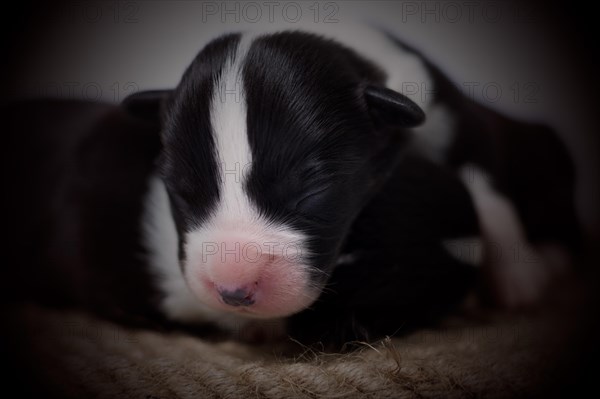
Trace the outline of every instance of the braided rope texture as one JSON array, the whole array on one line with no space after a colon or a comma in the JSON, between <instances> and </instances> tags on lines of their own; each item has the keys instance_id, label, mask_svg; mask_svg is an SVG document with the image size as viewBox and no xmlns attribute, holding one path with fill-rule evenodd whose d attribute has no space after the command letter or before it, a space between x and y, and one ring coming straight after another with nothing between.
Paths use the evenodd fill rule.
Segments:
<instances>
[{"instance_id":1,"label":"braided rope texture","mask_svg":"<svg viewBox=\"0 0 600 399\"><path fill-rule=\"evenodd\" d=\"M373 344L363 344L350 353L338 354L322 353L290 341L283 344L250 345L229 340L208 340L198 336L127 328L78 312L67 312L28 306L19 311L22 348L20 352L22 362L28 365L28 380L36 383L52 396L74 398L81 397L158 398L338 398L489 397L535 396L551 383L562 345L558 334L549 339L547 319L538 317L497 315L475 320L451 319L437 329L424 330L399 338L386 339Z\"/></svg>"}]
</instances>

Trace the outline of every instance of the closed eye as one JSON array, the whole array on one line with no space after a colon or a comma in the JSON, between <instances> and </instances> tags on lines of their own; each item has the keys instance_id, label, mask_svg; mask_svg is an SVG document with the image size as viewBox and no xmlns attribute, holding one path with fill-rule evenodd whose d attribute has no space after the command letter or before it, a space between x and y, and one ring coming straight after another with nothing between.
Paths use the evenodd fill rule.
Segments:
<instances>
[{"instance_id":1,"label":"closed eye","mask_svg":"<svg viewBox=\"0 0 600 399\"><path fill-rule=\"evenodd\" d=\"M330 210L326 205L325 197L330 189L326 187L311 192L298 201L295 206L295 210L303 217L309 220L321 223L327 223L333 221L326 216Z\"/></svg>"},{"instance_id":2,"label":"closed eye","mask_svg":"<svg viewBox=\"0 0 600 399\"><path fill-rule=\"evenodd\" d=\"M303 205L312 200L314 201L316 197L321 198L326 191L328 191L328 187L324 187L326 188L317 189L311 192L296 202L296 209L301 208Z\"/></svg>"}]
</instances>

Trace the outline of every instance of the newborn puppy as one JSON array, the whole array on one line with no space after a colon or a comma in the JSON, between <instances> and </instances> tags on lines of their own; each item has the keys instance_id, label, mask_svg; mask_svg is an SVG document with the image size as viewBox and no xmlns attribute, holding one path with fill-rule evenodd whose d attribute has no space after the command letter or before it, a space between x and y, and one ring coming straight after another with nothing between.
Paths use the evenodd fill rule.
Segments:
<instances>
[{"instance_id":1,"label":"newborn puppy","mask_svg":"<svg viewBox=\"0 0 600 399\"><path fill-rule=\"evenodd\" d=\"M288 317L314 305L328 283L336 299L322 301L331 304L355 283L375 290L377 284L358 276L339 282L330 277L337 265L361 250L364 254L350 262L377 281L389 282L386 295L364 293L354 301L343 301L350 315L335 315L351 321L361 302L372 310L395 309L403 321L406 307L414 314L427 315L433 307L446 307L458 298L471 279L453 269L458 265L442 246L441 240L458 233L465 223L476 232L476 220L466 192L456 179L454 187L437 175L444 175L428 164L415 160L401 161L409 147L411 129L424 121L423 110L406 96L386 86L388 73L375 63L333 41L303 32L283 32L262 36L231 34L211 42L196 58L174 91L140 93L129 98L123 105L132 112L150 119L160 113L163 150L148 198L147 216L150 262L164 296L160 307L171 317L186 322L211 321L228 329L238 329L248 320ZM349 235L359 226L355 221L375 196L386 198L387 203L377 205L377 215L367 214L371 228L378 226L375 238L365 232L348 244ZM423 79L425 70L416 68L418 57L403 52L398 70L416 70L413 76L396 77L397 81ZM429 216L427 212L467 215L442 237L439 225L443 219ZM459 206L420 204L414 196L460 197ZM455 273L461 283L442 289L435 283ZM422 292L411 285L426 285L432 280L426 306L422 306ZM437 221L423 228L428 216ZM372 239L376 240L374 248L364 247ZM310 324L302 323L301 331L310 329ZM394 331L403 323L394 320Z\"/></svg>"},{"instance_id":2,"label":"newborn puppy","mask_svg":"<svg viewBox=\"0 0 600 399\"><path fill-rule=\"evenodd\" d=\"M463 126L455 121L471 120L469 101L447 89L448 82L420 56L381 33L369 30L361 33L362 42L342 35L333 39L295 30L261 35L231 34L213 40L198 54L175 89L137 93L124 101L121 109L103 104L46 104L37 109L45 123L23 129L20 122L35 109L30 103L10 109L6 116L13 132L28 133L35 151L16 161L37 177L32 185L15 178L14 187L30 201L25 208L15 202L15 224L28 245L9 251L27 273L16 273L26 282L32 267L39 267L43 282L31 285L36 296L85 305L111 317L161 319L185 324L210 323L235 332L259 320L284 320L289 334L308 343L320 341L338 346L350 340L370 340L435 319L461 300L475 279L475 266L482 262L481 250L466 254L456 251L457 244L487 231L473 204L474 192L460 180L460 167L475 162L476 145L460 145ZM403 82L422 82L441 91L434 97L401 94ZM480 117L474 117L474 129L482 133L478 141L490 140L490 127ZM32 233L43 220L43 234ZM32 218L22 210L37 209ZM58 139L62 129L71 133ZM37 256L23 256L33 249Z\"/></svg>"}]
</instances>

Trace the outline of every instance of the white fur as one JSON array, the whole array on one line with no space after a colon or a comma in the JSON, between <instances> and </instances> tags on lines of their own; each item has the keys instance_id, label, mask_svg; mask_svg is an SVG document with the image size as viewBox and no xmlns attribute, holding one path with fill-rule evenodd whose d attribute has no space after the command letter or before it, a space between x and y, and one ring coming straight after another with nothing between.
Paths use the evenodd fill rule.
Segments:
<instances>
[{"instance_id":1,"label":"white fur","mask_svg":"<svg viewBox=\"0 0 600 399\"><path fill-rule=\"evenodd\" d=\"M221 180L221 200L218 212L234 217L253 218L255 213L247 197L242 189L242 184L252 164L252 155L247 135L246 118L246 102L243 89L241 66L249 46L251 37L244 35L239 45L235 58L228 63L217 85L217 89L213 96L210 116L213 129Z\"/></svg>"},{"instance_id":2,"label":"white fur","mask_svg":"<svg viewBox=\"0 0 600 399\"><path fill-rule=\"evenodd\" d=\"M461 177L472 197L476 211L479 217L482 234L485 239L486 257L494 277L494 283L501 302L508 306L529 305L537 301L548 281L548 274L543 259L527 240L526 235L515 208L509 200L492 188L490 177L483 170L473 165L467 165L460 170Z\"/></svg>"}]
</instances>

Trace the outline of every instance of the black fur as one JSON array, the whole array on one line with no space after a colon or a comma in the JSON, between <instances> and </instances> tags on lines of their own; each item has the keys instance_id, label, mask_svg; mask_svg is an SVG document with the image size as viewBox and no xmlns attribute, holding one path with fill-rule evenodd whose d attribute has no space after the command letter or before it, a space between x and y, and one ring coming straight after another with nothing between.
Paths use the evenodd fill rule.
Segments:
<instances>
[{"instance_id":1,"label":"black fur","mask_svg":"<svg viewBox=\"0 0 600 399\"><path fill-rule=\"evenodd\" d=\"M7 227L11 240L4 253L2 286L3 303L26 299L33 299L59 306L79 306L96 311L103 315L129 322L160 317L157 307L158 293L141 255L144 251L140 239L141 199L146 190L147 180L160 149L158 131L154 125L132 117L116 106L68 100L31 100L3 107L1 116L4 125L3 170L7 172L4 182L8 196Z\"/></svg>"},{"instance_id":2,"label":"black fur","mask_svg":"<svg viewBox=\"0 0 600 399\"><path fill-rule=\"evenodd\" d=\"M369 113L364 93L367 84L383 84L384 75L379 69L349 50L315 35L298 32L286 32L263 37L254 42L250 49L243 69L247 107L248 136L254 159L246 188L261 212L271 219L288 224L310 236L309 251L315 255L311 261L316 268L329 272L347 231L368 197L373 193L374 185L369 183L377 177L375 166L383 167L381 161L392 167L403 139L402 123L391 126L396 130L385 132L376 126ZM394 155L381 159L390 145L397 149ZM313 277L320 280L325 275L321 273Z\"/></svg>"},{"instance_id":3,"label":"black fur","mask_svg":"<svg viewBox=\"0 0 600 399\"><path fill-rule=\"evenodd\" d=\"M418 326L434 323L446 312L456 306L474 282L477 275L473 266L462 263L451 257L441 243L444 239L478 235L477 219L469 195L460 181L452 173L410 152L404 156L383 188L362 211L351 229L342 252L354 256L353 262L337 266L323 295L311 308L292 317L290 321L291 334L304 342L320 342L329 348L339 348L349 341L369 341L388 335L404 334Z\"/></svg>"},{"instance_id":4,"label":"black fur","mask_svg":"<svg viewBox=\"0 0 600 399\"><path fill-rule=\"evenodd\" d=\"M305 342L321 342L335 348L354 340L368 340L409 331L416 326L434 322L447 310L453 307L472 284L476 276L473 269L451 258L440 246L441 240L453 237L477 235L479 229L470 199L454 173L465 164L478 165L489 173L494 187L513 202L526 231L528 240L536 244L550 243L565 246L573 256L578 257L581 244L581 234L574 207L574 167L564 145L553 130L546 126L512 120L467 98L440 70L415 50L390 37L400 48L417 54L424 62L433 79L435 103L444 104L458 121L454 140L440 166L412 154L404 157L383 189L364 209L353 226L343 251L356 254L357 260L334 271L329 284L330 288L313 307L291 318L291 332Z\"/></svg>"}]
</instances>

